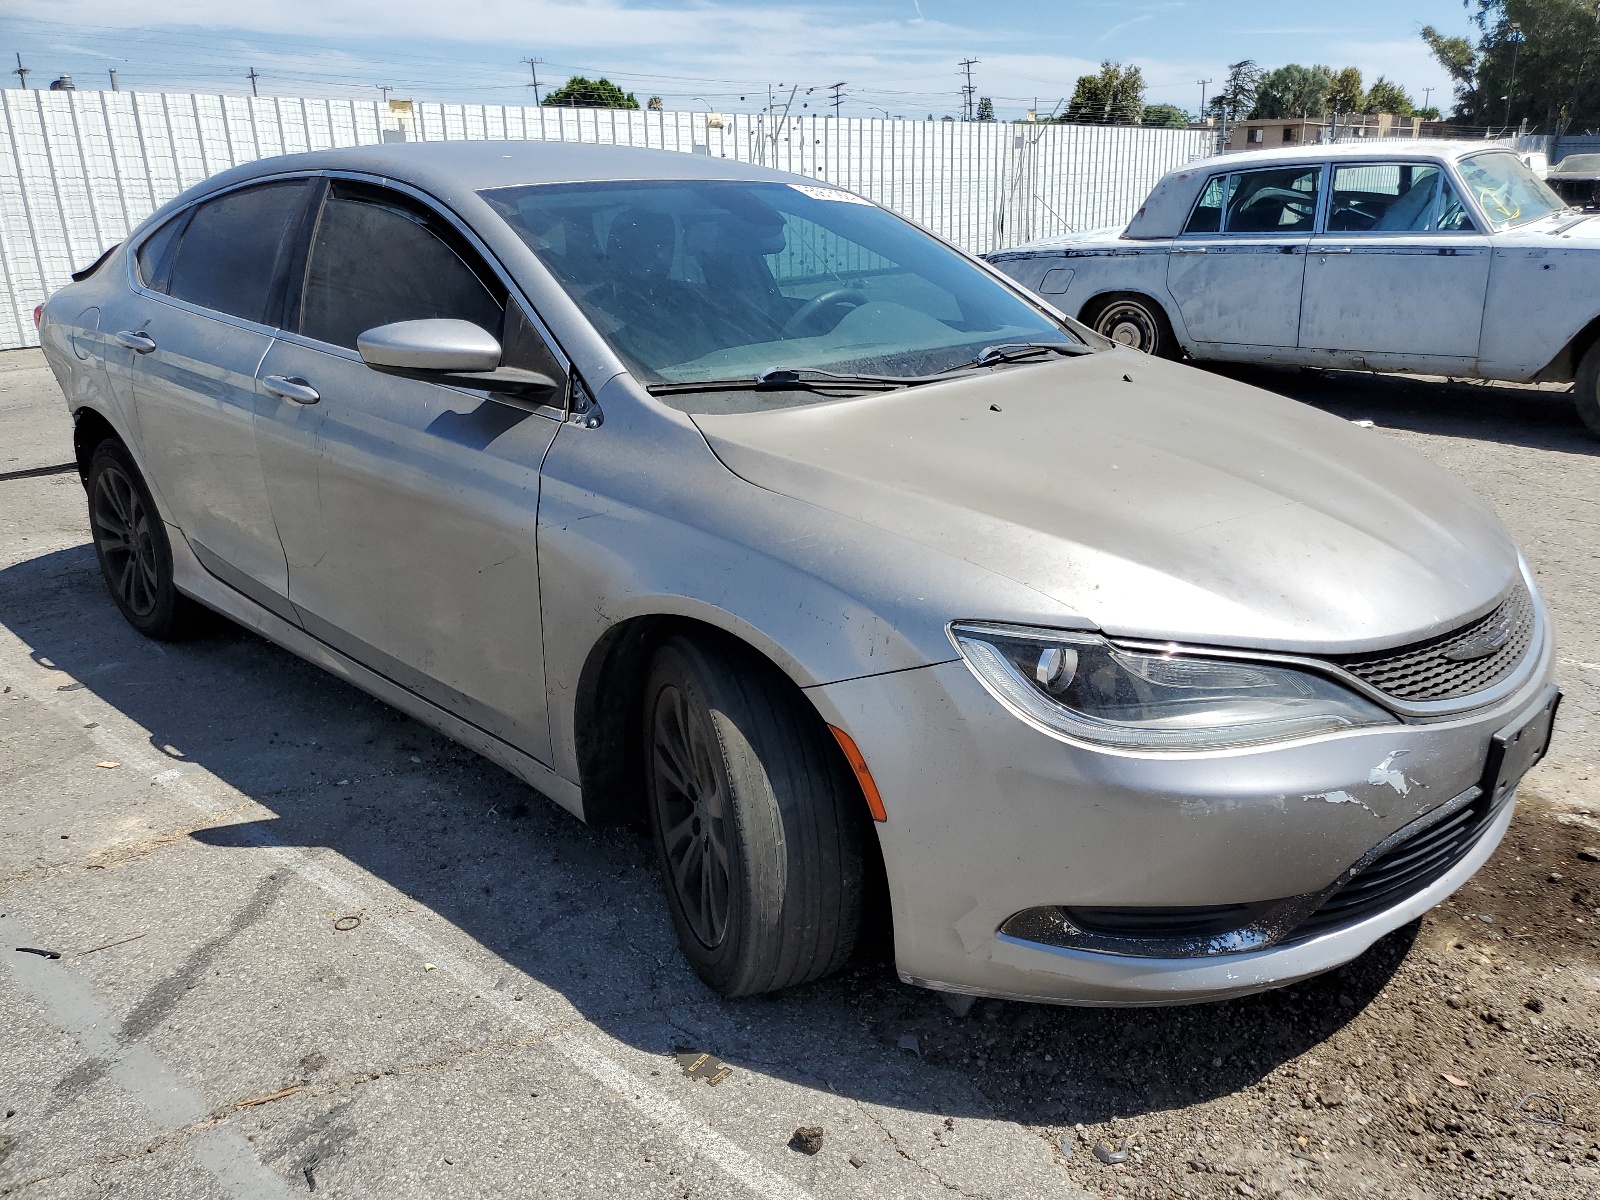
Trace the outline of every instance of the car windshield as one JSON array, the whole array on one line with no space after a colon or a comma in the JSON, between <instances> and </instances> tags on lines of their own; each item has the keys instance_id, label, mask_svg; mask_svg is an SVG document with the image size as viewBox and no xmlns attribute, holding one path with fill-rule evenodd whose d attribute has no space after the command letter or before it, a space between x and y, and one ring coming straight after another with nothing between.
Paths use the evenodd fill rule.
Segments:
<instances>
[{"instance_id":1,"label":"car windshield","mask_svg":"<svg viewBox=\"0 0 1600 1200\"><path fill-rule=\"evenodd\" d=\"M752 378L766 371L818 371L899 379L937 374L969 363L996 344L1083 345L1055 321L955 251L879 207L840 189L800 184L690 180L511 186L480 193L537 255L644 385Z\"/></svg>"},{"instance_id":2,"label":"car windshield","mask_svg":"<svg viewBox=\"0 0 1600 1200\"><path fill-rule=\"evenodd\" d=\"M1467 190L1477 201L1485 216L1494 229L1500 230L1528 223L1567 207L1567 203L1516 156L1508 150L1475 155L1461 160L1456 167Z\"/></svg>"}]
</instances>

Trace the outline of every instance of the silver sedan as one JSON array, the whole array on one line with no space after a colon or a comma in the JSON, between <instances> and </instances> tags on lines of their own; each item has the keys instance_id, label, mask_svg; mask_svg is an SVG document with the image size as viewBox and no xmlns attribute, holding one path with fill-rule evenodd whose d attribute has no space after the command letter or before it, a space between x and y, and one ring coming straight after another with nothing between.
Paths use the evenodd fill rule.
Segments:
<instances>
[{"instance_id":1,"label":"silver sedan","mask_svg":"<svg viewBox=\"0 0 1600 1200\"><path fill-rule=\"evenodd\" d=\"M1242 995L1343 964L1459 887L1501 840L1521 775L1546 750L1555 706L1552 631L1527 567L1493 512L1455 479L1379 436L1269 394L1114 346L980 263L848 191L747 165L674 154L564 145L459 143L351 149L269 159L217 176L168 204L46 305L40 335L72 411L95 548L113 600L133 626L156 639L192 635L203 607L222 613L490 757L587 822L648 822L682 951L709 988L732 997L795 985L835 970L886 929L903 979L948 993L1096 1004L1164 1003Z\"/></svg>"}]
</instances>

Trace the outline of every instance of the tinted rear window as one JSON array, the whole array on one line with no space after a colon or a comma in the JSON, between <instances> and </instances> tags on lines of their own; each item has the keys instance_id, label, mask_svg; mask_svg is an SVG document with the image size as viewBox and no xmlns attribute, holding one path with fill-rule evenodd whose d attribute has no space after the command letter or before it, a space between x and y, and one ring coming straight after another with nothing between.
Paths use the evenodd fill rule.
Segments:
<instances>
[{"instance_id":1,"label":"tinted rear window","mask_svg":"<svg viewBox=\"0 0 1600 1200\"><path fill-rule=\"evenodd\" d=\"M301 214L307 183L299 179L231 192L198 206L183 232L174 258L166 291L177 299L265 325L276 321L275 289Z\"/></svg>"}]
</instances>

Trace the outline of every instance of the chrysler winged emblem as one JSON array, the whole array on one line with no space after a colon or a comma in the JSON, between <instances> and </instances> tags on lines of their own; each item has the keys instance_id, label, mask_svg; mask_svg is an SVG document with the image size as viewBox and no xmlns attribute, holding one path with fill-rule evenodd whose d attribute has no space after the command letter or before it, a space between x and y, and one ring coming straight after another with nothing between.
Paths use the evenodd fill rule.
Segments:
<instances>
[{"instance_id":1,"label":"chrysler winged emblem","mask_svg":"<svg viewBox=\"0 0 1600 1200\"><path fill-rule=\"evenodd\" d=\"M1466 639L1444 651L1442 657L1453 662L1465 662L1484 658L1501 649L1510 638L1512 630L1511 613L1503 611L1497 619L1476 632Z\"/></svg>"}]
</instances>

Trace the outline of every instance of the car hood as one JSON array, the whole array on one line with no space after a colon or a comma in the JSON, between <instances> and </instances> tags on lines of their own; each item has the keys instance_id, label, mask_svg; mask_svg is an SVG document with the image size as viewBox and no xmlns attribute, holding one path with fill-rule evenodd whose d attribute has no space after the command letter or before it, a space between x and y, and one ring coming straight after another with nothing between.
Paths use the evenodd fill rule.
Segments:
<instances>
[{"instance_id":1,"label":"car hood","mask_svg":"<svg viewBox=\"0 0 1600 1200\"><path fill-rule=\"evenodd\" d=\"M1384 435L1234 381L1127 351L1111 351L862 398L755 413L697 415L693 418L721 462L747 482L873 525L1024 584L1061 605L1063 623L1095 626L1111 634L1325 653L1380 648L1423 637L1489 608L1519 574L1518 551L1492 511L1457 479ZM1003 613L951 612L942 619L1006 617Z\"/></svg>"}]
</instances>

